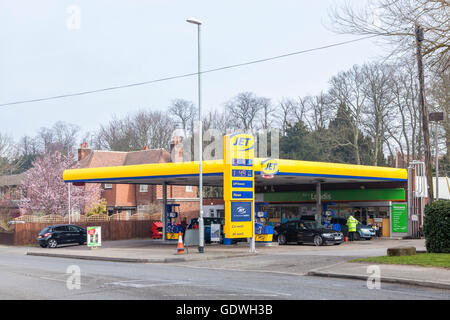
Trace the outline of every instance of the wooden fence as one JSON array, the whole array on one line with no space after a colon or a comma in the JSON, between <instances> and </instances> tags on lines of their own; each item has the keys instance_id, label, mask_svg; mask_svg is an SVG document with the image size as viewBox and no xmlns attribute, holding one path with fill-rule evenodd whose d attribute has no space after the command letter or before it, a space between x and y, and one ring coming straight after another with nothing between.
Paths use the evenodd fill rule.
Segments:
<instances>
[{"instance_id":1,"label":"wooden fence","mask_svg":"<svg viewBox=\"0 0 450 320\"><path fill-rule=\"evenodd\" d=\"M102 240L122 240L138 238L150 238L152 235L151 229L153 220L110 220L108 221L86 222L75 222L72 224L85 228L89 226L100 226L102 230ZM16 223L14 232L4 232L0 233L0 244L15 245L37 244L36 238L41 230L55 223L35 222Z\"/></svg>"},{"instance_id":2,"label":"wooden fence","mask_svg":"<svg viewBox=\"0 0 450 320\"><path fill-rule=\"evenodd\" d=\"M15 233L13 232L2 232L4 231L0 232L0 244L10 245L14 245L15 239Z\"/></svg>"}]
</instances>

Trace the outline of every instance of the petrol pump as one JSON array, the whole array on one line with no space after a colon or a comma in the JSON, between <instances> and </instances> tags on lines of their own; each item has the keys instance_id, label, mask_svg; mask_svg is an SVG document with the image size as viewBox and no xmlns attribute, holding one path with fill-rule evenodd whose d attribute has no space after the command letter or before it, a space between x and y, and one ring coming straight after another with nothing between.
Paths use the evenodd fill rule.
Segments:
<instances>
[{"instance_id":1,"label":"petrol pump","mask_svg":"<svg viewBox=\"0 0 450 320\"><path fill-rule=\"evenodd\" d=\"M167 204L166 206L167 218L167 223L166 234L167 240L178 240L179 234L179 232L183 232L181 226L176 225L176 219L179 215L179 208L180 204Z\"/></svg>"},{"instance_id":2,"label":"petrol pump","mask_svg":"<svg viewBox=\"0 0 450 320\"><path fill-rule=\"evenodd\" d=\"M260 211L259 209L259 205L255 203L255 241L259 243L268 243L272 242L273 238L273 227L268 225L267 211Z\"/></svg>"},{"instance_id":3,"label":"petrol pump","mask_svg":"<svg viewBox=\"0 0 450 320\"><path fill-rule=\"evenodd\" d=\"M326 228L333 228L332 221L333 216L334 218L334 210L329 210L328 208L328 204L323 204L322 223ZM329 204L332 205L334 205L334 203Z\"/></svg>"}]
</instances>

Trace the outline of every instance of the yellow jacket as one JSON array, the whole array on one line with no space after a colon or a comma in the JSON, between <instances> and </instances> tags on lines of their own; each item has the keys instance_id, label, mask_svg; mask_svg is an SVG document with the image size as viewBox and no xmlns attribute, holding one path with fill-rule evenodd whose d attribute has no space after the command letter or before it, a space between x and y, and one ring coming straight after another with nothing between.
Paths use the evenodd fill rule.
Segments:
<instances>
[{"instance_id":1,"label":"yellow jacket","mask_svg":"<svg viewBox=\"0 0 450 320\"><path fill-rule=\"evenodd\" d=\"M348 231L351 232L356 232L356 228L358 221L352 216L350 216L347 221L346 225L348 226Z\"/></svg>"}]
</instances>

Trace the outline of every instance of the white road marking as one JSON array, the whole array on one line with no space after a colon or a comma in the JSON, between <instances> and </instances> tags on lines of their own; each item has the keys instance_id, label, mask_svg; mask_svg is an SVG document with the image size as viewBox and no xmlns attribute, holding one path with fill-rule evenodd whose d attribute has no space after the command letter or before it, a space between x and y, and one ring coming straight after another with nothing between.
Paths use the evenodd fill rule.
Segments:
<instances>
[{"instance_id":1,"label":"white road marking","mask_svg":"<svg viewBox=\"0 0 450 320\"><path fill-rule=\"evenodd\" d=\"M281 274L288 275L301 276L305 276L308 274L306 273L301 273L285 272L281 271L263 270L243 269L228 268L222 267L213 267L201 266L181 265L176 265L182 267L186 267L196 269L206 269L210 270L229 271L248 272L269 273Z\"/></svg>"},{"instance_id":2,"label":"white road marking","mask_svg":"<svg viewBox=\"0 0 450 320\"><path fill-rule=\"evenodd\" d=\"M130 280L113 282L105 283L105 285L122 286L124 287L143 288L162 286L179 285L191 284L191 281L187 281L165 280L160 280L162 279L154 280L146 280L141 279L137 280Z\"/></svg>"}]
</instances>

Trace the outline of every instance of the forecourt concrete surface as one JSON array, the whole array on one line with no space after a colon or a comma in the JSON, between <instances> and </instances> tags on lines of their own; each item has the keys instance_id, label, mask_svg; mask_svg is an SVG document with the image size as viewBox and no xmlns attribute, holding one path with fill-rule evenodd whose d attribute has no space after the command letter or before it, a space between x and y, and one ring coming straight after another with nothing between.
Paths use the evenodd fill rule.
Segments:
<instances>
[{"instance_id":1,"label":"forecourt concrete surface","mask_svg":"<svg viewBox=\"0 0 450 320\"><path fill-rule=\"evenodd\" d=\"M90 249L86 246L64 246L54 249L21 247L26 255L118 262L151 263L182 263L191 262L190 267L206 267L240 269L244 268L255 271L281 273L349 279L368 280L368 266L375 265L374 263L347 262L349 257L365 257L386 255L387 248L397 246L415 246L418 252L425 251L424 240L396 240L374 239L370 241L361 241L341 244L340 246L329 246L317 247L310 245L258 246L256 254L250 252L246 245L223 246L219 245L207 245L203 254L197 252L196 247L186 248L185 254L176 254L176 242L156 240L137 240L105 241L102 247L97 249ZM431 268L416 266L375 264L380 267L381 282L415 285L450 290L450 270L443 268ZM273 263L282 256L287 262ZM312 257L325 257L318 263ZM285 258L291 255L291 259Z\"/></svg>"}]
</instances>

